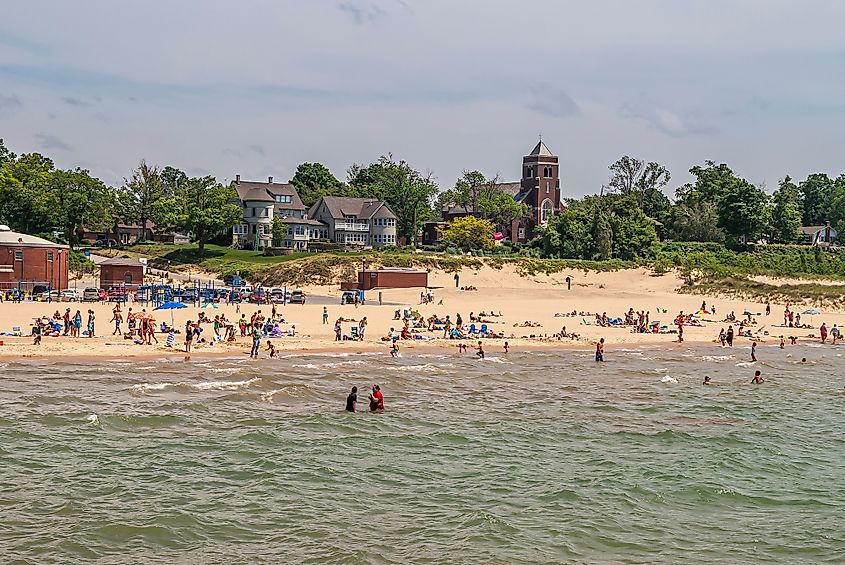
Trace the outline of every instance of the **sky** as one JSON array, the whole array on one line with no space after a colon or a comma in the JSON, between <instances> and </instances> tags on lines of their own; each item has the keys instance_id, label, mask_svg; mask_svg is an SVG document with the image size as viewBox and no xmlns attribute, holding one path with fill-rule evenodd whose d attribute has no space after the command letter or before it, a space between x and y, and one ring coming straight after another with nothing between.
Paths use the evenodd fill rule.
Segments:
<instances>
[{"instance_id":1,"label":"sky","mask_svg":"<svg viewBox=\"0 0 845 565\"><path fill-rule=\"evenodd\" d=\"M268 0L85 0L28 0L7 5L0 20L0 136L15 153L38 151L52 157L60 168L83 167L110 184L119 184L141 160L223 179L289 180L300 162L322 162L342 181L352 163L369 163L390 152L449 189L464 169L518 181L522 159L541 137L560 159L563 195L572 197L595 193L608 179L608 165L625 154L666 165L673 175L667 193L690 179L689 168L708 159L729 164L737 173L771 192L785 174L800 179L813 172L845 173L845 41L841 32L845 2L760 0Z\"/></svg>"}]
</instances>

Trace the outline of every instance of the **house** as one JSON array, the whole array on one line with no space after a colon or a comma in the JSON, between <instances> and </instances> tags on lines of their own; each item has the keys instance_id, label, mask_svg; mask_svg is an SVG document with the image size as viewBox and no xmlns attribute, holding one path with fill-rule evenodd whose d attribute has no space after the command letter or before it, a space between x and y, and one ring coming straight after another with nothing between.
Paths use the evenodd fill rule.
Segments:
<instances>
[{"instance_id":1,"label":"house","mask_svg":"<svg viewBox=\"0 0 845 565\"><path fill-rule=\"evenodd\" d=\"M19 288L29 292L38 286L60 290L68 287L68 246L59 244L37 237L13 231L6 225L0 225L0 289Z\"/></svg>"},{"instance_id":2,"label":"house","mask_svg":"<svg viewBox=\"0 0 845 565\"><path fill-rule=\"evenodd\" d=\"M111 240L117 245L130 245L137 242L141 234L141 225L136 223L116 223L112 228L101 230L93 230L89 228L84 228L77 233L80 239L95 242L101 241L107 243ZM161 243L184 244L190 243L190 237L184 234L156 230L155 224L150 220L146 220L146 241Z\"/></svg>"},{"instance_id":3,"label":"house","mask_svg":"<svg viewBox=\"0 0 845 565\"><path fill-rule=\"evenodd\" d=\"M145 270L145 265L138 260L127 257L114 257L99 263L100 273L100 287L105 289L118 286L124 286L130 289L135 289L143 283Z\"/></svg>"},{"instance_id":4,"label":"house","mask_svg":"<svg viewBox=\"0 0 845 565\"><path fill-rule=\"evenodd\" d=\"M328 229L326 225L319 221L307 218L287 217L280 220L288 228L283 238L279 242L279 238L275 238L280 246L287 249L293 249L299 251L306 251L311 241L328 240Z\"/></svg>"},{"instance_id":5,"label":"house","mask_svg":"<svg viewBox=\"0 0 845 565\"><path fill-rule=\"evenodd\" d=\"M330 241L346 245L363 247L368 246L379 247L396 245L397 237L397 217L385 202L371 199L329 196L322 196L308 211L307 217L325 225L327 229L326 234Z\"/></svg>"},{"instance_id":6,"label":"house","mask_svg":"<svg viewBox=\"0 0 845 565\"><path fill-rule=\"evenodd\" d=\"M272 226L274 218L287 219L306 219L306 210L293 184L273 183L273 177L268 177L268 182L241 181L240 175L236 175L234 185L238 198L233 202L243 208L243 222L233 227L233 244L243 248L259 249L272 246Z\"/></svg>"},{"instance_id":7,"label":"house","mask_svg":"<svg viewBox=\"0 0 845 565\"><path fill-rule=\"evenodd\" d=\"M807 226L799 228L804 235L802 243L815 246L828 247L837 240L838 234L836 230L831 225L830 221L827 221L824 226Z\"/></svg>"}]
</instances>

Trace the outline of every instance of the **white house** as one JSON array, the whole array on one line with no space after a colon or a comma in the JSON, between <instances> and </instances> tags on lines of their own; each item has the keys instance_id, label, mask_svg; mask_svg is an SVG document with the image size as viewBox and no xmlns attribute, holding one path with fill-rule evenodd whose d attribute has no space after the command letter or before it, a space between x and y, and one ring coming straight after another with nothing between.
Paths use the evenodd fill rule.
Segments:
<instances>
[{"instance_id":1,"label":"white house","mask_svg":"<svg viewBox=\"0 0 845 565\"><path fill-rule=\"evenodd\" d=\"M294 186L290 184L274 183L271 176L267 182L240 181L240 175L236 175L234 186L239 197L235 203L243 208L243 222L233 227L233 243L239 247L259 249L272 246L272 226L274 218L285 218L300 219L305 218L305 208Z\"/></svg>"},{"instance_id":2,"label":"white house","mask_svg":"<svg viewBox=\"0 0 845 565\"><path fill-rule=\"evenodd\" d=\"M371 199L328 196L324 196L308 210L308 218L319 221L327 226L327 238L334 242L352 246L366 246L379 247L396 245L397 231L397 217L385 202Z\"/></svg>"}]
</instances>

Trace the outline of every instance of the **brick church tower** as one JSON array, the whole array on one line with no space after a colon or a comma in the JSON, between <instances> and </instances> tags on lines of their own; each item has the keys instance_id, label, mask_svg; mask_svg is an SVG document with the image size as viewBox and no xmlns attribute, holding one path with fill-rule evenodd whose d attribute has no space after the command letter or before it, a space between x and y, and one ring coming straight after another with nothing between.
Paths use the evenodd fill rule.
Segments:
<instances>
[{"instance_id":1,"label":"brick church tower","mask_svg":"<svg viewBox=\"0 0 845 565\"><path fill-rule=\"evenodd\" d=\"M531 210L531 216L520 221L513 227L512 240L517 241L526 241L532 237L534 227L546 225L551 216L559 213L561 208L559 166L559 157L553 154L541 139L531 153L523 158L522 172L519 193L515 199L528 205Z\"/></svg>"}]
</instances>

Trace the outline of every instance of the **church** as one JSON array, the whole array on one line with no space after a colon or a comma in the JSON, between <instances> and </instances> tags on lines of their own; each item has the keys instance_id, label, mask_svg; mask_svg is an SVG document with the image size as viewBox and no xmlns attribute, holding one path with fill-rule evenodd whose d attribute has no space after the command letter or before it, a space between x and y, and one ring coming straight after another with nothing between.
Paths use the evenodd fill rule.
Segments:
<instances>
[{"instance_id":1,"label":"church","mask_svg":"<svg viewBox=\"0 0 845 565\"><path fill-rule=\"evenodd\" d=\"M535 228L547 224L552 215L559 214L561 210L560 173L558 156L554 155L541 139L530 153L522 158L521 181L501 183L497 187L518 201L528 205L530 212L528 216L513 220L510 226L499 226L506 238L516 243L525 243L534 237ZM452 204L445 206L442 211L442 222L432 222L433 226L426 226L423 236L423 244L437 239L435 230L437 226L461 216L473 215L473 211L469 208Z\"/></svg>"}]
</instances>

